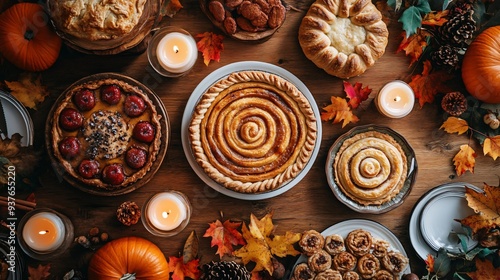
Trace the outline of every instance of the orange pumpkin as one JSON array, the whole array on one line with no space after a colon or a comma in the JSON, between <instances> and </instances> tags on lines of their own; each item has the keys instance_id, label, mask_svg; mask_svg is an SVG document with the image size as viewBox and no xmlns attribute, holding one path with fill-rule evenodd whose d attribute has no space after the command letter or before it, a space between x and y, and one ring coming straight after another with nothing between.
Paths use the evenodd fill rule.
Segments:
<instances>
[{"instance_id":1,"label":"orange pumpkin","mask_svg":"<svg viewBox=\"0 0 500 280\"><path fill-rule=\"evenodd\" d=\"M29 71L41 71L46 69L53 65L58 58L62 43L61 39L51 28L48 24L48 16L44 11L42 6L38 4L28 2L15 4L0 15L0 51L6 59L19 68Z\"/></svg>"},{"instance_id":2,"label":"orange pumpkin","mask_svg":"<svg viewBox=\"0 0 500 280\"><path fill-rule=\"evenodd\" d=\"M164 255L156 245L145 239L137 237L125 237L111 241L102 247L93 255L89 265L88 274L88 279L97 280L130 280L134 279L147 280L169 280L169 268L168 263Z\"/></svg>"},{"instance_id":3,"label":"orange pumpkin","mask_svg":"<svg viewBox=\"0 0 500 280\"><path fill-rule=\"evenodd\" d=\"M470 45L467 50L464 57L462 67L462 78L466 87L468 92L477 99L487 103L500 103L500 26L493 26L480 33Z\"/></svg>"}]
</instances>

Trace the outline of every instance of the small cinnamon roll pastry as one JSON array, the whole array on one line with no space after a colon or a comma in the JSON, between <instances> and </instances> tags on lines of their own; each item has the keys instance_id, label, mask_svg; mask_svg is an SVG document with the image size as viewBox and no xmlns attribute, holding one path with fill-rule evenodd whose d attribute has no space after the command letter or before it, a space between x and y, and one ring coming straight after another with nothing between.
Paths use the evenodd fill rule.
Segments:
<instances>
[{"instance_id":1,"label":"small cinnamon roll pastry","mask_svg":"<svg viewBox=\"0 0 500 280\"><path fill-rule=\"evenodd\" d=\"M372 279L373 280L397 280L397 278L390 272L386 270L379 270L374 276Z\"/></svg>"},{"instance_id":2,"label":"small cinnamon roll pastry","mask_svg":"<svg viewBox=\"0 0 500 280\"><path fill-rule=\"evenodd\" d=\"M331 255L327 252L323 250L319 250L308 258L308 264L310 269L315 272L321 272L326 270L330 268L332 264L332 260Z\"/></svg>"},{"instance_id":3,"label":"small cinnamon roll pastry","mask_svg":"<svg viewBox=\"0 0 500 280\"><path fill-rule=\"evenodd\" d=\"M345 272L347 271L354 270L356 266L357 262L357 258L352 254L346 251L344 251L334 256L332 262L332 267L337 270L341 272Z\"/></svg>"},{"instance_id":4,"label":"small cinnamon roll pastry","mask_svg":"<svg viewBox=\"0 0 500 280\"><path fill-rule=\"evenodd\" d=\"M315 280L343 280L343 278L340 272L335 270L329 269L325 270L325 271L318 273L314 279Z\"/></svg>"},{"instance_id":5,"label":"small cinnamon roll pastry","mask_svg":"<svg viewBox=\"0 0 500 280\"><path fill-rule=\"evenodd\" d=\"M344 273L342 277L344 277L341 279L346 280L359 280L360 278L359 274L357 272L353 271L348 271Z\"/></svg>"},{"instance_id":6,"label":"small cinnamon roll pastry","mask_svg":"<svg viewBox=\"0 0 500 280\"><path fill-rule=\"evenodd\" d=\"M316 252L323 249L325 242L325 240L323 236L318 232L314 230L309 230L304 232L300 241L299 240L299 245L305 255L310 256Z\"/></svg>"},{"instance_id":7,"label":"small cinnamon roll pastry","mask_svg":"<svg viewBox=\"0 0 500 280\"><path fill-rule=\"evenodd\" d=\"M295 266L293 273L293 279L296 280L313 280L316 275L309 267L307 263L300 263Z\"/></svg>"},{"instance_id":8,"label":"small cinnamon roll pastry","mask_svg":"<svg viewBox=\"0 0 500 280\"><path fill-rule=\"evenodd\" d=\"M382 263L385 268L386 269L390 272L394 273L395 274L401 273L405 269L409 262L408 258L399 252L390 251L382 259Z\"/></svg>"},{"instance_id":9,"label":"small cinnamon roll pastry","mask_svg":"<svg viewBox=\"0 0 500 280\"><path fill-rule=\"evenodd\" d=\"M372 246L373 240L372 235L367 231L362 229L358 229L350 232L347 236L345 243L346 249L354 255L354 256L359 257L364 255L370 252Z\"/></svg>"},{"instance_id":10,"label":"small cinnamon roll pastry","mask_svg":"<svg viewBox=\"0 0 500 280\"><path fill-rule=\"evenodd\" d=\"M373 254L369 253L364 255L358 260L357 267L359 274L365 279L369 279L373 277L380 268L380 262Z\"/></svg>"},{"instance_id":11,"label":"small cinnamon roll pastry","mask_svg":"<svg viewBox=\"0 0 500 280\"><path fill-rule=\"evenodd\" d=\"M376 257L380 259L381 258L385 255L386 255L389 249L390 245L386 240L378 239L373 242L373 247L372 254Z\"/></svg>"},{"instance_id":12,"label":"small cinnamon roll pastry","mask_svg":"<svg viewBox=\"0 0 500 280\"><path fill-rule=\"evenodd\" d=\"M326 237L325 240L324 250L328 252L331 255L335 255L340 253L341 252L345 251L345 248L344 241L343 237L337 234L333 234Z\"/></svg>"}]
</instances>

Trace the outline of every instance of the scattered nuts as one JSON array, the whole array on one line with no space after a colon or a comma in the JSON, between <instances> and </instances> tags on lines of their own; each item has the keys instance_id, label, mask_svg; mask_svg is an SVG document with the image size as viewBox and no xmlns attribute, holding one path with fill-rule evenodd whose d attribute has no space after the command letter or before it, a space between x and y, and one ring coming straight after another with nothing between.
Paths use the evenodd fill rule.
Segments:
<instances>
[{"instance_id":1,"label":"scattered nuts","mask_svg":"<svg viewBox=\"0 0 500 280\"><path fill-rule=\"evenodd\" d=\"M232 34L236 33L237 29L237 25L235 19L231 17L226 17L224 21L224 27L227 33Z\"/></svg>"},{"instance_id":2,"label":"scattered nuts","mask_svg":"<svg viewBox=\"0 0 500 280\"><path fill-rule=\"evenodd\" d=\"M281 5L277 5L279 6L273 6L270 11L269 16L268 24L270 28L276 28L280 26L283 22L285 18L286 9Z\"/></svg>"},{"instance_id":3,"label":"scattered nuts","mask_svg":"<svg viewBox=\"0 0 500 280\"><path fill-rule=\"evenodd\" d=\"M107 242L109 238L109 234L105 232L104 232L100 234L100 241L103 242Z\"/></svg>"},{"instance_id":4,"label":"scattered nuts","mask_svg":"<svg viewBox=\"0 0 500 280\"><path fill-rule=\"evenodd\" d=\"M99 233L99 229L98 227L94 227L90 229L89 232L89 236L92 237L97 236Z\"/></svg>"},{"instance_id":5,"label":"scattered nuts","mask_svg":"<svg viewBox=\"0 0 500 280\"><path fill-rule=\"evenodd\" d=\"M225 6L231 10L239 6L243 1L244 0L225 0Z\"/></svg>"}]
</instances>

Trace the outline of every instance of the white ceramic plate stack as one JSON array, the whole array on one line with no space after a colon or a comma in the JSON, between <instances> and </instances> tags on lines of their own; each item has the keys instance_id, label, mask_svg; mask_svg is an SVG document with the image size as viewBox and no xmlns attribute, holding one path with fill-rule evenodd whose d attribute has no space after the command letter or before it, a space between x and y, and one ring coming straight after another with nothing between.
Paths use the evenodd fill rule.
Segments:
<instances>
[{"instance_id":1,"label":"white ceramic plate stack","mask_svg":"<svg viewBox=\"0 0 500 280\"><path fill-rule=\"evenodd\" d=\"M409 228L410 237L412 245L417 253L422 259L426 258L428 254L434 255L441 247L452 253L459 253L463 250L456 233L466 233L458 221L457 221L475 213L467 204L465 197L465 186L479 192L483 192L479 187L466 183L458 182L456 183L444 184L432 189L422 196L414 208L410 219ZM468 246L467 251L473 248L477 245L477 241L469 238L467 241Z\"/></svg>"}]
</instances>

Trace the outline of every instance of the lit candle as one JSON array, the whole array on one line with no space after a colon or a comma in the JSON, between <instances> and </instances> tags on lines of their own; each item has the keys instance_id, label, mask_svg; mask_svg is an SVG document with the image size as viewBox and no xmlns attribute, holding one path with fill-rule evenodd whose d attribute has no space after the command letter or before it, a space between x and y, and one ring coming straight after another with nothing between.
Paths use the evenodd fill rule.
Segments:
<instances>
[{"instance_id":1,"label":"lit candle","mask_svg":"<svg viewBox=\"0 0 500 280\"><path fill-rule=\"evenodd\" d=\"M186 72L192 68L196 61L197 57L197 50L196 43L193 37L188 34L186 34L179 32L172 32L165 35L159 42L156 49L156 56L161 67L168 72L177 74Z\"/></svg>"},{"instance_id":2,"label":"lit candle","mask_svg":"<svg viewBox=\"0 0 500 280\"><path fill-rule=\"evenodd\" d=\"M33 250L42 253L48 253L56 250L63 244L65 233L65 227L62 219L53 213L47 212L41 212L34 215L27 220L23 228L22 237L27 246L28 246Z\"/></svg>"},{"instance_id":3,"label":"lit candle","mask_svg":"<svg viewBox=\"0 0 500 280\"><path fill-rule=\"evenodd\" d=\"M179 227L188 216L188 210L184 202L183 197L178 194L174 192L163 192L165 193L160 193L152 197L147 206L147 211L146 215L152 226L159 230L164 231L170 231L175 229Z\"/></svg>"},{"instance_id":4,"label":"lit candle","mask_svg":"<svg viewBox=\"0 0 500 280\"><path fill-rule=\"evenodd\" d=\"M411 87L406 83L402 81L397 80L392 82L387 83L379 92L376 98L376 104L379 112L388 117L395 118L401 118L409 114L412 110L414 105L415 99L413 91Z\"/></svg>"}]
</instances>

